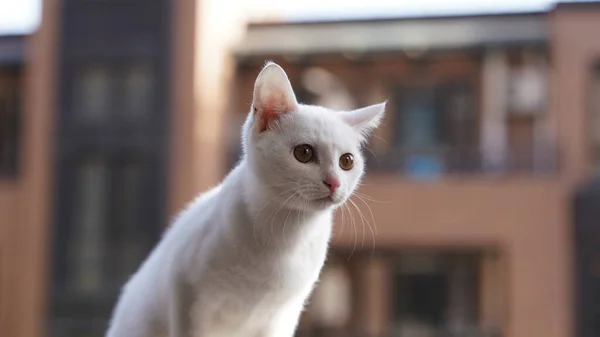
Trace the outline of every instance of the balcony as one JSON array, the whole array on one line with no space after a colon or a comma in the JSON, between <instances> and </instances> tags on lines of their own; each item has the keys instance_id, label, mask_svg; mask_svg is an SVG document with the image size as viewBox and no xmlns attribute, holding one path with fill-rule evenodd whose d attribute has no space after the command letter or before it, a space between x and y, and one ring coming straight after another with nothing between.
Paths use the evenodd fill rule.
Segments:
<instances>
[{"instance_id":1,"label":"balcony","mask_svg":"<svg viewBox=\"0 0 600 337\"><path fill-rule=\"evenodd\" d=\"M484 174L552 174L558 172L558 152L552 147L542 147L535 150L519 148L502 151L487 151L480 148L457 148L440 146L432 148L416 149L401 147L395 147L382 154L375 155L366 150L368 167L371 173L394 173L415 179L422 179L433 178L443 175Z\"/></svg>"}]
</instances>

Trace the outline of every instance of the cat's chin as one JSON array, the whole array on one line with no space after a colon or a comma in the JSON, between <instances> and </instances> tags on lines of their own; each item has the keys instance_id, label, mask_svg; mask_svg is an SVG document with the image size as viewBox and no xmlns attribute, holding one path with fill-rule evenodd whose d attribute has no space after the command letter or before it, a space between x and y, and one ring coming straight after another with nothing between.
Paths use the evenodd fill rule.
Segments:
<instances>
[{"instance_id":1,"label":"cat's chin","mask_svg":"<svg viewBox=\"0 0 600 337\"><path fill-rule=\"evenodd\" d=\"M315 211L322 211L326 210L340 206L343 202L343 200L337 200L340 198L336 198L331 196L327 196L325 197L308 200L307 206L312 210Z\"/></svg>"}]
</instances>

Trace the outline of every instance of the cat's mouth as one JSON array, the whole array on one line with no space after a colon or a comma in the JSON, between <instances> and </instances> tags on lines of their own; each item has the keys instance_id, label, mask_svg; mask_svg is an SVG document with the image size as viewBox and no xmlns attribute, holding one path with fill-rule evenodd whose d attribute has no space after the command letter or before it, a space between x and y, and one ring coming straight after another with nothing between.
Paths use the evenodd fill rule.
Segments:
<instances>
[{"instance_id":1,"label":"cat's mouth","mask_svg":"<svg viewBox=\"0 0 600 337\"><path fill-rule=\"evenodd\" d=\"M334 195L329 195L327 196L315 199L313 199L313 203L314 203L320 206L327 206L336 205L340 203L340 202L339 198L335 198Z\"/></svg>"},{"instance_id":2,"label":"cat's mouth","mask_svg":"<svg viewBox=\"0 0 600 337\"><path fill-rule=\"evenodd\" d=\"M314 201L321 203L330 202L328 203L333 203L333 200L331 195L321 198L315 199Z\"/></svg>"}]
</instances>

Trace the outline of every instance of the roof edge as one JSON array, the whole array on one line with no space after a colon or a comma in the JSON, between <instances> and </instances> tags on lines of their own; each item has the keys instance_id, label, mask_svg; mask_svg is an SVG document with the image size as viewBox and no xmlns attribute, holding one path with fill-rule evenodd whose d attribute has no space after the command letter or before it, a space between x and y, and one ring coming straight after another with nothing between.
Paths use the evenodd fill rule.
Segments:
<instances>
[{"instance_id":1,"label":"roof edge","mask_svg":"<svg viewBox=\"0 0 600 337\"><path fill-rule=\"evenodd\" d=\"M449 14L421 16L418 15L412 16L376 17L364 19L316 20L303 20L281 21L255 22L248 23L249 30L254 27L258 28L263 27L293 26L312 25L328 25L362 23L383 23L403 21L447 20L452 20L488 18L532 17L547 16L551 9L548 10L509 12L479 13L475 14ZM595 2L595 4L600 4L600 2Z\"/></svg>"}]
</instances>

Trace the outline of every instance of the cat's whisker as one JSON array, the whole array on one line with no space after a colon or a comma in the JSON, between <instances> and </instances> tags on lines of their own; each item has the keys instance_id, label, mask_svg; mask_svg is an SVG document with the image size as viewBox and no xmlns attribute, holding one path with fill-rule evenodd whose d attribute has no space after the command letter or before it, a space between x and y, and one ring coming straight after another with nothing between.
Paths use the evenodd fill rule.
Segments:
<instances>
[{"instance_id":1,"label":"cat's whisker","mask_svg":"<svg viewBox=\"0 0 600 337\"><path fill-rule=\"evenodd\" d=\"M370 222L369 221L364 215L363 213L358 206L352 199L348 199L352 204L358 213L361 218L363 226L363 234L365 233L364 228L365 222L367 223L367 227L368 225L371 232L371 236L373 239L373 251L375 248L375 234L372 227ZM364 247L364 234L363 236L363 240L361 248L362 247Z\"/></svg>"},{"instance_id":2,"label":"cat's whisker","mask_svg":"<svg viewBox=\"0 0 600 337\"><path fill-rule=\"evenodd\" d=\"M350 200L350 201L354 206L359 213L362 219L363 223L363 229L364 227L364 223L366 222L368 226L372 236L372 251L371 256L372 254L373 256L376 243L375 240L375 236L376 230L374 231L373 227L375 227L375 224L371 225L371 224L360 209L354 202L355 201ZM371 212L371 215L374 223L374 218L372 212ZM365 203L369 209L371 211L369 206L369 205ZM364 240L363 243L364 245Z\"/></svg>"},{"instance_id":3,"label":"cat's whisker","mask_svg":"<svg viewBox=\"0 0 600 337\"><path fill-rule=\"evenodd\" d=\"M358 190L360 187L365 186L372 186L377 185L373 183L369 183L359 182L357 185L356 189Z\"/></svg>"},{"instance_id":4,"label":"cat's whisker","mask_svg":"<svg viewBox=\"0 0 600 337\"><path fill-rule=\"evenodd\" d=\"M351 221L352 226L351 229L351 235L353 232L354 236L353 235L354 241L353 248L348 258L349 261L356 249L357 241L358 237L357 236L357 232L354 215L350 209L347 203L346 203L342 206L346 207Z\"/></svg>"},{"instance_id":5,"label":"cat's whisker","mask_svg":"<svg viewBox=\"0 0 600 337\"><path fill-rule=\"evenodd\" d=\"M271 231L271 238L275 238L274 227L274 221L278 213L282 208L286 206L289 200L299 193L300 192L296 191L291 195L279 206L271 219L270 227ZM270 242L270 238L269 240L266 242Z\"/></svg>"},{"instance_id":6,"label":"cat's whisker","mask_svg":"<svg viewBox=\"0 0 600 337\"><path fill-rule=\"evenodd\" d=\"M360 194L355 194L356 197L366 206L369 211L371 218L371 219L373 222L373 226L376 236L377 234L377 230L376 223L374 217L374 215L370 206L363 198Z\"/></svg>"},{"instance_id":7,"label":"cat's whisker","mask_svg":"<svg viewBox=\"0 0 600 337\"><path fill-rule=\"evenodd\" d=\"M351 198L348 198L348 203L349 201L351 206L352 205L357 211L361 220L362 228L362 233L361 248L364 248L364 244L366 231L364 223L364 219L361 212L360 211L357 207L356 205Z\"/></svg>"},{"instance_id":8,"label":"cat's whisker","mask_svg":"<svg viewBox=\"0 0 600 337\"><path fill-rule=\"evenodd\" d=\"M384 204L390 204L394 202L395 201L383 201L377 200L372 197L360 192L354 192L354 195L360 196L365 199L372 202Z\"/></svg>"},{"instance_id":9,"label":"cat's whisker","mask_svg":"<svg viewBox=\"0 0 600 337\"><path fill-rule=\"evenodd\" d=\"M369 147L365 145L364 148L368 150L375 158L376 156L375 152L373 152Z\"/></svg>"},{"instance_id":10,"label":"cat's whisker","mask_svg":"<svg viewBox=\"0 0 600 337\"><path fill-rule=\"evenodd\" d=\"M264 188L267 187L278 187L285 186L293 184L298 185L298 182L294 181L290 181L290 182L279 183L275 184L266 185L262 185L260 186Z\"/></svg>"},{"instance_id":11,"label":"cat's whisker","mask_svg":"<svg viewBox=\"0 0 600 337\"><path fill-rule=\"evenodd\" d=\"M372 135L373 138L376 138L383 142L383 143L387 144L387 141L383 138L379 136L375 135Z\"/></svg>"},{"instance_id":12,"label":"cat's whisker","mask_svg":"<svg viewBox=\"0 0 600 337\"><path fill-rule=\"evenodd\" d=\"M301 199L301 194L297 192L297 196L294 200L291 207L289 207L289 209L283 224L282 229L282 237L285 245L287 246L288 243L287 242L285 235L286 224L289 216L293 209L297 201Z\"/></svg>"},{"instance_id":13,"label":"cat's whisker","mask_svg":"<svg viewBox=\"0 0 600 337\"><path fill-rule=\"evenodd\" d=\"M294 188L290 188L290 189L285 190L277 195L269 199L263 203L263 204L255 214L260 215L260 213L265 207L269 205L271 201L276 199L280 196L286 193L291 192L295 189ZM254 223L253 226L253 235L255 240L258 244L258 239L256 236L256 223ZM264 238L264 228L261 236ZM267 220L268 222L268 217Z\"/></svg>"},{"instance_id":14,"label":"cat's whisker","mask_svg":"<svg viewBox=\"0 0 600 337\"><path fill-rule=\"evenodd\" d=\"M282 195L289 192L293 191L296 188L291 188L287 189L278 194L277 195L270 198L262 204L260 208L258 209L257 214L259 214L264 208L270 204L270 202L276 199Z\"/></svg>"},{"instance_id":15,"label":"cat's whisker","mask_svg":"<svg viewBox=\"0 0 600 337\"><path fill-rule=\"evenodd\" d=\"M341 217L341 228L338 227L338 231L335 237L336 240L339 239L340 236L344 229L344 207L340 207Z\"/></svg>"}]
</instances>

